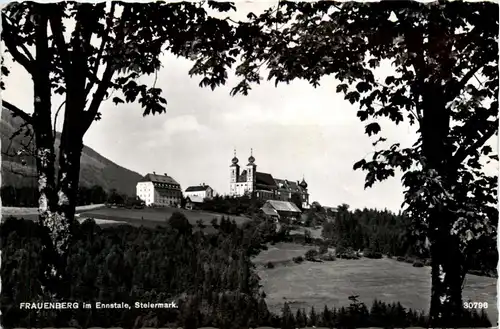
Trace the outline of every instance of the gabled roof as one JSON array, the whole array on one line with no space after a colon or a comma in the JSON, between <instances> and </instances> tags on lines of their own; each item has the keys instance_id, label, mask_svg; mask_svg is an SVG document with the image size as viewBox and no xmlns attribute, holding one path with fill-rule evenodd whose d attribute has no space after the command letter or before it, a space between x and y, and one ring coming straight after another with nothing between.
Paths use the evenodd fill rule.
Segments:
<instances>
[{"instance_id":1,"label":"gabled roof","mask_svg":"<svg viewBox=\"0 0 500 329\"><path fill-rule=\"evenodd\" d=\"M202 185L198 186L191 186L186 189L186 192L192 192L205 191L211 186L205 185Z\"/></svg>"},{"instance_id":2,"label":"gabled roof","mask_svg":"<svg viewBox=\"0 0 500 329\"><path fill-rule=\"evenodd\" d=\"M276 187L276 183L271 174L259 172L256 172L256 184L258 185L262 185Z\"/></svg>"},{"instance_id":3,"label":"gabled roof","mask_svg":"<svg viewBox=\"0 0 500 329\"><path fill-rule=\"evenodd\" d=\"M277 211L283 211L290 212L301 213L301 211L294 203L286 201L270 200L269 199L266 203L270 205Z\"/></svg>"},{"instance_id":4,"label":"gabled roof","mask_svg":"<svg viewBox=\"0 0 500 329\"><path fill-rule=\"evenodd\" d=\"M279 217L279 215L277 211L273 208L271 206L265 207L267 206L264 206L260 209L264 212L263 213L269 216L275 216Z\"/></svg>"},{"instance_id":5,"label":"gabled roof","mask_svg":"<svg viewBox=\"0 0 500 329\"><path fill-rule=\"evenodd\" d=\"M171 177L170 176L153 174L148 173L139 181L142 182L146 182L161 183L177 185L181 185Z\"/></svg>"}]
</instances>

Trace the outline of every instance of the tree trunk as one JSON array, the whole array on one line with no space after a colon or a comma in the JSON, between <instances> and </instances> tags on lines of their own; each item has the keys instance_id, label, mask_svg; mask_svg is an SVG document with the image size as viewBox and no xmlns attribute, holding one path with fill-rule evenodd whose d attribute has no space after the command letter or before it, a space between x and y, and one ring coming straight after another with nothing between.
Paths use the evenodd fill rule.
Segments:
<instances>
[{"instance_id":1,"label":"tree trunk","mask_svg":"<svg viewBox=\"0 0 500 329\"><path fill-rule=\"evenodd\" d=\"M58 212L68 223L71 226L74 221L77 203L79 180L81 154L83 149L83 142L79 135L78 131L71 131L71 129L66 129L61 136L59 164L58 183L58 187L57 191L58 197Z\"/></svg>"},{"instance_id":2,"label":"tree trunk","mask_svg":"<svg viewBox=\"0 0 500 329\"><path fill-rule=\"evenodd\" d=\"M464 257L459 248L459 242L458 237L451 235L449 223L453 221L453 215L445 210L433 212L430 222L438 225L432 225L430 235L431 245L432 271L431 275L432 281L430 313L431 327L455 327L460 325L463 308L462 303L462 285L464 278Z\"/></svg>"},{"instance_id":3,"label":"tree trunk","mask_svg":"<svg viewBox=\"0 0 500 329\"><path fill-rule=\"evenodd\" d=\"M451 234L451 228L456 219L454 214L446 202L447 197L444 192L450 192L450 188L456 183L456 168L450 161L453 152L448 141L450 126L450 114L446 104L442 80L436 79L433 84L428 84L423 93L423 118L421 123L422 141L422 152L425 158L423 165L424 170L428 173L433 170L440 182L440 186L434 184L432 193L439 199L438 203L433 205L429 203L428 214L430 250L432 262L430 320L431 327L453 327L459 325L462 312L462 285L464 277L465 259L460 250L458 237Z\"/></svg>"}]
</instances>

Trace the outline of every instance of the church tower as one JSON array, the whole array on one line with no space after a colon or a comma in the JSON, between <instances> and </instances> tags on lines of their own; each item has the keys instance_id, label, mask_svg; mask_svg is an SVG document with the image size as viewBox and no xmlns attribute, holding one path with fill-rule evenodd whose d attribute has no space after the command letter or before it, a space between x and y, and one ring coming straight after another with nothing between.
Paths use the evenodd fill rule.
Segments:
<instances>
[{"instance_id":1,"label":"church tower","mask_svg":"<svg viewBox=\"0 0 500 329\"><path fill-rule=\"evenodd\" d=\"M240 167L238 164L239 160L236 156L236 150L234 150L234 156L232 160L232 163L230 167L230 191L229 193L231 196L236 195L237 191L236 187L240 173Z\"/></svg>"},{"instance_id":2,"label":"church tower","mask_svg":"<svg viewBox=\"0 0 500 329\"><path fill-rule=\"evenodd\" d=\"M248 192L252 193L255 191L256 173L256 168L255 159L253 156L253 149L251 149L251 154L248 160L248 163L246 168L247 174L247 188Z\"/></svg>"}]
</instances>

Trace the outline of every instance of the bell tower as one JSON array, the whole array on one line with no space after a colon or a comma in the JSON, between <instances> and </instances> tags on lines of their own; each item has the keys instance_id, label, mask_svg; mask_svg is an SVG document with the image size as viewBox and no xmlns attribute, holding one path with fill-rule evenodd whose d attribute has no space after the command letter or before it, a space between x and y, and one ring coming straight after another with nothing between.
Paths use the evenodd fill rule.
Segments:
<instances>
[{"instance_id":1,"label":"bell tower","mask_svg":"<svg viewBox=\"0 0 500 329\"><path fill-rule=\"evenodd\" d=\"M256 175L256 169L257 165L255 163L255 159L253 156L253 149L251 149L251 154L248 160L248 163L246 167L247 175L247 186L248 192L252 193L255 189Z\"/></svg>"},{"instance_id":2,"label":"bell tower","mask_svg":"<svg viewBox=\"0 0 500 329\"><path fill-rule=\"evenodd\" d=\"M236 156L236 150L234 150L234 156L232 160L232 164L230 166L230 187L229 194L231 195L235 195L237 191L236 190L236 185L238 181L238 178L240 174L240 167L238 164L239 160Z\"/></svg>"}]
</instances>

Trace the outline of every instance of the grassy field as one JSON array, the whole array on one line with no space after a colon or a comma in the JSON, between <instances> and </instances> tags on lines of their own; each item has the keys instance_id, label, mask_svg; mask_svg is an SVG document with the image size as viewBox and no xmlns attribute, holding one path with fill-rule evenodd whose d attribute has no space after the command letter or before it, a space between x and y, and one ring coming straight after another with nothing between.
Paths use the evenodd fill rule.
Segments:
<instances>
[{"instance_id":1,"label":"grassy field","mask_svg":"<svg viewBox=\"0 0 500 329\"><path fill-rule=\"evenodd\" d=\"M194 210L188 210L166 207L168 208L156 208L134 209L112 208L104 208L82 212L80 216L83 218L87 217L92 218L105 219L125 222L129 222L133 225L142 222L148 223L145 225L158 225L167 221L173 213L177 211L183 213L187 218L191 224L195 225L197 220L202 220L206 225L210 225L211 220L215 217L220 218L222 214L198 211ZM249 219L241 216L232 216L230 218L235 220L238 225L240 225Z\"/></svg>"},{"instance_id":2,"label":"grassy field","mask_svg":"<svg viewBox=\"0 0 500 329\"><path fill-rule=\"evenodd\" d=\"M81 218L92 218L104 220L108 220L122 222L137 226L144 224L144 226L155 227L164 223L176 210L186 215L191 224L195 225L197 220L201 219L205 224L210 225L211 220L215 217L220 218L223 214L173 208L154 208L136 209L114 208L107 208L103 205L93 205L87 206L77 207L77 212ZM37 208L26 208L2 207L2 219L11 216L32 220L36 220L38 216L37 212ZM231 216L230 218L235 220L238 225L240 225L249 219L242 216Z\"/></svg>"},{"instance_id":3,"label":"grassy field","mask_svg":"<svg viewBox=\"0 0 500 329\"><path fill-rule=\"evenodd\" d=\"M385 258L379 260L363 258L359 260L339 260L324 263L306 262L299 264L289 262L284 266L285 260L305 253L310 248L299 245L290 244L278 244L263 252L254 259L255 264L271 261L279 264L273 269L258 267L259 274L263 288L267 295L266 301L270 309L275 312L280 312L284 302L289 302L292 309L303 308L309 309L312 305L318 310L322 310L325 304L332 307L347 306L350 302L347 298L352 295L360 295L359 300L366 303L369 308L375 298L387 302L400 302L404 307L428 311L431 287L429 267L416 268L409 264ZM488 314L492 323L498 322L497 297L497 279L472 275L467 275L463 294L464 301L489 302Z\"/></svg>"}]
</instances>

